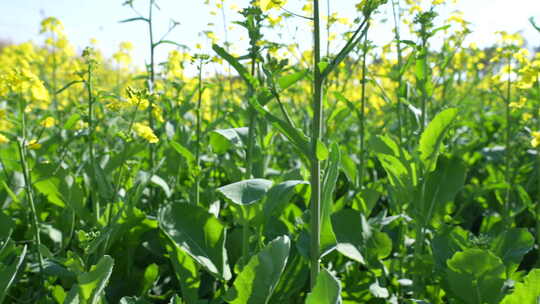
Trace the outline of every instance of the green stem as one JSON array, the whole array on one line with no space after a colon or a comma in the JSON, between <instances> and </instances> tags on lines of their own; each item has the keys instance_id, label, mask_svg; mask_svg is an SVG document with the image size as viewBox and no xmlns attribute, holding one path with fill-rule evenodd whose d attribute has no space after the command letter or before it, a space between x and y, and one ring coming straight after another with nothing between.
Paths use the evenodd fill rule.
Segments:
<instances>
[{"instance_id":1,"label":"green stem","mask_svg":"<svg viewBox=\"0 0 540 304\"><path fill-rule=\"evenodd\" d=\"M87 77L86 84L88 103L88 126L89 124L88 141L89 156L90 168L91 172L94 172L95 161L94 144L94 118L93 120L94 113L93 104L94 106L94 101L92 81L92 66L93 64L90 53L87 64ZM100 216L100 206L98 200L98 196L96 195L96 191L90 191L93 206L95 213L95 219L98 223ZM95 184L95 173L90 174L92 188Z\"/></svg>"},{"instance_id":2,"label":"green stem","mask_svg":"<svg viewBox=\"0 0 540 304\"><path fill-rule=\"evenodd\" d=\"M39 222L39 218L38 218L34 200L33 190L31 177L28 169L28 165L26 157L27 151L26 152L27 137L25 109L22 100L19 103L19 112L22 130L21 129L22 137L17 143L17 144L21 167L22 168L26 195L30 208L30 212L32 227L34 231L34 237L36 244L36 252L39 260L40 276L40 280L44 283L43 273L44 265L43 257L39 248L41 245Z\"/></svg>"},{"instance_id":3,"label":"green stem","mask_svg":"<svg viewBox=\"0 0 540 304\"><path fill-rule=\"evenodd\" d=\"M153 33L153 10L154 0L149 0L149 8L148 27L150 42L150 59L149 74L148 85L150 94L148 111L148 115L149 125L152 130L155 130L154 125L155 125L154 118L152 113L154 106L153 94L155 78L155 57L154 55L155 51L155 47ZM155 145L149 145L150 151L150 165L149 169L153 169L155 162Z\"/></svg>"},{"instance_id":4,"label":"green stem","mask_svg":"<svg viewBox=\"0 0 540 304\"><path fill-rule=\"evenodd\" d=\"M316 150L317 142L321 140L322 126L322 101L323 79L319 68L320 58L320 27L319 4L319 0L314 0L314 9L313 13L314 29L314 69L313 92L313 116L311 140L311 189L312 189L310 206L311 214L311 236L310 234L311 242L310 281L312 289L315 285L320 268L319 262L320 254L321 195L321 171L320 162L316 154Z\"/></svg>"},{"instance_id":5,"label":"green stem","mask_svg":"<svg viewBox=\"0 0 540 304\"><path fill-rule=\"evenodd\" d=\"M369 29L369 25L367 25L365 31L365 35L364 50L362 58L362 71L361 94L361 100L360 123L360 165L359 182L359 186L362 187L364 178L365 167L365 117L366 99L366 95L367 67L366 60L368 49L367 41L368 43L367 34L367 30Z\"/></svg>"},{"instance_id":6,"label":"green stem","mask_svg":"<svg viewBox=\"0 0 540 304\"><path fill-rule=\"evenodd\" d=\"M403 142L402 135L403 120L402 122L401 98L404 97L402 93L404 87L403 86L402 74L401 71L403 63L403 58L402 54L400 33L399 24L400 23L399 0L397 2L397 14L396 11L396 3L392 0L392 7L394 23L395 40L396 40L398 60L398 70L399 72L397 82L398 80L397 97L396 106L396 110L398 126L398 138L400 146Z\"/></svg>"},{"instance_id":7,"label":"green stem","mask_svg":"<svg viewBox=\"0 0 540 304\"><path fill-rule=\"evenodd\" d=\"M504 222L507 228L511 225L510 220L510 206L511 180L510 172L511 154L511 115L510 111L511 87L511 57L509 54L508 59L508 70L507 89L507 93L505 103L506 129L505 144L506 148L505 159L505 177L506 189L503 216Z\"/></svg>"},{"instance_id":8,"label":"green stem","mask_svg":"<svg viewBox=\"0 0 540 304\"><path fill-rule=\"evenodd\" d=\"M536 236L537 244L540 244L540 199L536 206ZM537 186L538 196L540 197L540 145L537 149ZM537 100L537 106L534 112L535 117L537 125L537 131L540 131L540 100ZM540 76L538 76L536 80L536 86L537 92L539 99L540 99Z\"/></svg>"},{"instance_id":9,"label":"green stem","mask_svg":"<svg viewBox=\"0 0 540 304\"><path fill-rule=\"evenodd\" d=\"M199 66L198 81L198 99L196 113L196 137L195 158L195 162L197 170L196 172L194 190L195 205L199 205L200 201L200 157L201 135L201 115L202 93L203 93L202 86L202 70L203 66L202 59Z\"/></svg>"}]
</instances>

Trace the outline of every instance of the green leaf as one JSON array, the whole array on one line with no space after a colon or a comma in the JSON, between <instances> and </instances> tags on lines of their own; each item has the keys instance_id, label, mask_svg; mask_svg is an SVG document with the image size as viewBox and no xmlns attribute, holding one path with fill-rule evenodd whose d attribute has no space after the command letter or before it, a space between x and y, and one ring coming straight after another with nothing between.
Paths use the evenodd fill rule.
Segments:
<instances>
[{"instance_id":1,"label":"green leaf","mask_svg":"<svg viewBox=\"0 0 540 304\"><path fill-rule=\"evenodd\" d=\"M235 280L232 288L228 290L224 297L225 301L236 304L253 304L268 303L269 300L278 282L287 262L290 249L290 239L286 236L282 236L277 238L271 242L260 252L249 260L248 264L244 267Z\"/></svg>"},{"instance_id":2,"label":"green leaf","mask_svg":"<svg viewBox=\"0 0 540 304\"><path fill-rule=\"evenodd\" d=\"M40 193L47 197L48 201L53 204L59 207L64 208L65 204L62 198L62 194L59 190L60 184L60 179L56 177L51 177L35 182L34 185L35 189Z\"/></svg>"},{"instance_id":3,"label":"green leaf","mask_svg":"<svg viewBox=\"0 0 540 304\"><path fill-rule=\"evenodd\" d=\"M529 274L524 278L523 282L516 283L515 287L513 292L505 297L501 303L502 304L535 304L539 303L540 299L540 269L534 269L529 272Z\"/></svg>"},{"instance_id":4,"label":"green leaf","mask_svg":"<svg viewBox=\"0 0 540 304\"><path fill-rule=\"evenodd\" d=\"M329 65L329 63L325 61L322 61L318 63L318 67L321 74L323 74Z\"/></svg>"},{"instance_id":5,"label":"green leaf","mask_svg":"<svg viewBox=\"0 0 540 304\"><path fill-rule=\"evenodd\" d=\"M331 251L336 245L336 238L333 231L331 219L332 210L334 202L334 192L338 177L339 177L340 157L340 152L339 147L335 142L331 148L330 156L329 158L322 185L321 218L321 231L320 240L321 256L323 256Z\"/></svg>"},{"instance_id":6,"label":"green leaf","mask_svg":"<svg viewBox=\"0 0 540 304\"><path fill-rule=\"evenodd\" d=\"M308 295L305 302L307 304L336 304L341 303L341 288L339 280L333 275L324 268L322 268L317 277L316 283L312 291Z\"/></svg>"},{"instance_id":7,"label":"green leaf","mask_svg":"<svg viewBox=\"0 0 540 304\"><path fill-rule=\"evenodd\" d=\"M145 270L143 278L143 284L142 289L140 295L142 296L146 295L146 294L152 287L159 274L159 268L157 264L153 263L148 266Z\"/></svg>"},{"instance_id":8,"label":"green leaf","mask_svg":"<svg viewBox=\"0 0 540 304\"><path fill-rule=\"evenodd\" d=\"M451 159L445 158L441 158L438 163L434 171L428 173L424 187L424 199L420 201L424 204L414 204L410 205L414 208L418 205L418 208L412 212L416 219L420 219L422 223L429 224L431 223L437 226L445 214L448 203L452 202L457 194L463 186L466 178L466 169L462 162L456 158ZM422 191L422 185L420 185L418 191Z\"/></svg>"},{"instance_id":9,"label":"green leaf","mask_svg":"<svg viewBox=\"0 0 540 304\"><path fill-rule=\"evenodd\" d=\"M228 280L232 277L227 260L227 256L225 248L226 232L226 227L215 217L202 207L184 203L177 203L163 207L159 213L159 222L161 230L178 246L184 250L204 268L219 279Z\"/></svg>"},{"instance_id":10,"label":"green leaf","mask_svg":"<svg viewBox=\"0 0 540 304\"><path fill-rule=\"evenodd\" d=\"M431 245L436 267L441 270L446 268L447 262L455 253L459 252L471 247L473 247L469 240L469 232L458 226L453 227L443 226L437 229L437 234L431 243Z\"/></svg>"},{"instance_id":11,"label":"green leaf","mask_svg":"<svg viewBox=\"0 0 540 304\"><path fill-rule=\"evenodd\" d=\"M15 247L10 239L6 239L4 244L0 243L0 303L3 303L9 289L14 282L17 274L23 262L27 252L27 248L25 245L22 249L21 253L17 255L17 247Z\"/></svg>"},{"instance_id":12,"label":"green leaf","mask_svg":"<svg viewBox=\"0 0 540 304\"><path fill-rule=\"evenodd\" d=\"M420 159L423 163L427 171L431 171L434 169L439 152L439 148L447 131L449 130L458 113L458 110L454 108L449 108L437 114L433 120L431 121L422 134L420 140L418 150L420 154Z\"/></svg>"},{"instance_id":13,"label":"green leaf","mask_svg":"<svg viewBox=\"0 0 540 304\"><path fill-rule=\"evenodd\" d=\"M13 230L15 227L15 223L12 219L12 218L4 214L4 213L1 209L0 212L0 240L4 240L8 238L11 234Z\"/></svg>"},{"instance_id":14,"label":"green leaf","mask_svg":"<svg viewBox=\"0 0 540 304\"><path fill-rule=\"evenodd\" d=\"M63 129L70 130L72 130L77 122L80 118L80 115L76 113L72 115L71 115L64 124L63 127Z\"/></svg>"},{"instance_id":15,"label":"green leaf","mask_svg":"<svg viewBox=\"0 0 540 304\"><path fill-rule=\"evenodd\" d=\"M341 168L347 177L350 183L356 186L357 185L357 181L358 171L356 164L349 155L342 150L341 157Z\"/></svg>"},{"instance_id":16,"label":"green leaf","mask_svg":"<svg viewBox=\"0 0 540 304\"><path fill-rule=\"evenodd\" d=\"M222 154L226 152L233 147L241 147L243 143L242 141L242 137L246 137L248 133L248 127L243 128L221 129L217 130L213 130L210 134L210 144L214 152L218 154Z\"/></svg>"},{"instance_id":17,"label":"green leaf","mask_svg":"<svg viewBox=\"0 0 540 304\"><path fill-rule=\"evenodd\" d=\"M229 63L239 74L245 81L251 89L258 87L258 83L256 79L252 77L248 71L235 57L230 54L223 48L218 45L214 44L213 43L212 48L218 55Z\"/></svg>"},{"instance_id":18,"label":"green leaf","mask_svg":"<svg viewBox=\"0 0 540 304\"><path fill-rule=\"evenodd\" d=\"M112 272L114 261L110 256L105 255L101 258L97 264L93 266L89 272L80 274L77 278L79 289L79 294L82 299L87 303L91 304L95 304L100 303L103 292L107 284Z\"/></svg>"},{"instance_id":19,"label":"green leaf","mask_svg":"<svg viewBox=\"0 0 540 304\"><path fill-rule=\"evenodd\" d=\"M275 116L262 107L257 101L253 99L249 99L250 104L268 121L285 136L286 136L305 157L310 157L310 150L309 139L301 130L297 128L285 121Z\"/></svg>"},{"instance_id":20,"label":"green leaf","mask_svg":"<svg viewBox=\"0 0 540 304\"><path fill-rule=\"evenodd\" d=\"M195 160L195 156L186 148L177 142L173 140L172 139L169 143L172 148L179 154L183 157L185 158L188 163L189 164L194 162Z\"/></svg>"},{"instance_id":21,"label":"green leaf","mask_svg":"<svg viewBox=\"0 0 540 304\"><path fill-rule=\"evenodd\" d=\"M425 51L421 51L416 57L415 75L418 80L422 81L426 80L427 76L427 73L426 66L427 68Z\"/></svg>"},{"instance_id":22,"label":"green leaf","mask_svg":"<svg viewBox=\"0 0 540 304\"><path fill-rule=\"evenodd\" d=\"M194 259L179 247L174 244L171 246L166 246L177 278L180 283L182 294L187 304L195 304L199 303L198 296L198 292L201 282L197 265Z\"/></svg>"},{"instance_id":23,"label":"green leaf","mask_svg":"<svg viewBox=\"0 0 540 304\"><path fill-rule=\"evenodd\" d=\"M150 182L158 186L162 189L165 194L165 195L168 199L172 194L172 192L166 181L157 175L152 175L151 179L150 177Z\"/></svg>"},{"instance_id":24,"label":"green leaf","mask_svg":"<svg viewBox=\"0 0 540 304\"><path fill-rule=\"evenodd\" d=\"M365 259L362 253L364 246L364 241L363 241L361 228L362 216L358 211L351 209L342 209L332 215L332 222L337 242L337 251L349 258L361 264L366 264Z\"/></svg>"},{"instance_id":25,"label":"green leaf","mask_svg":"<svg viewBox=\"0 0 540 304\"><path fill-rule=\"evenodd\" d=\"M263 208L263 212L266 217L275 216L279 216L282 212L286 205L290 200L295 191L299 185L309 185L309 183L305 181L299 180L290 180L274 185L267 193L267 199Z\"/></svg>"},{"instance_id":26,"label":"green leaf","mask_svg":"<svg viewBox=\"0 0 540 304\"><path fill-rule=\"evenodd\" d=\"M534 236L525 228L510 228L497 236L490 244L490 250L501 258L507 269L507 273L510 274L516 271L524 255L532 249L534 244Z\"/></svg>"},{"instance_id":27,"label":"green leaf","mask_svg":"<svg viewBox=\"0 0 540 304\"><path fill-rule=\"evenodd\" d=\"M250 180L245 180L231 184L218 188L217 191L230 201L238 205L249 205L259 201L265 196L268 190L272 185L272 181L264 179L248 179Z\"/></svg>"},{"instance_id":28,"label":"green leaf","mask_svg":"<svg viewBox=\"0 0 540 304\"><path fill-rule=\"evenodd\" d=\"M277 81L278 84L281 90L285 90L291 86L295 83L304 78L309 72L309 70L303 70L291 74L280 77Z\"/></svg>"},{"instance_id":29,"label":"green leaf","mask_svg":"<svg viewBox=\"0 0 540 304\"><path fill-rule=\"evenodd\" d=\"M379 231L375 230L371 230L369 234L364 235L365 241L365 255L367 259L370 264L375 264L390 255L392 250L392 241L388 235L384 232Z\"/></svg>"},{"instance_id":30,"label":"green leaf","mask_svg":"<svg viewBox=\"0 0 540 304\"><path fill-rule=\"evenodd\" d=\"M316 155L318 160L323 161L327 159L329 155L329 152L323 142L318 139L316 143Z\"/></svg>"},{"instance_id":31,"label":"green leaf","mask_svg":"<svg viewBox=\"0 0 540 304\"><path fill-rule=\"evenodd\" d=\"M465 303L472 304L498 303L503 294L502 289L505 279L505 267L501 260L491 252L479 249L466 249L465 251L456 253L447 263L448 269L447 268L445 279L448 283L447 291Z\"/></svg>"}]
</instances>

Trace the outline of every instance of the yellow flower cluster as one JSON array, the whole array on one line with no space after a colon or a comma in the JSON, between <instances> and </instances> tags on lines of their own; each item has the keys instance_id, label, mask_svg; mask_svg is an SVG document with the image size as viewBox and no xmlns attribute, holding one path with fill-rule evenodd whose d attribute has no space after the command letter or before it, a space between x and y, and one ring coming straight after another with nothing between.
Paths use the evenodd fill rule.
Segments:
<instances>
[{"instance_id":1,"label":"yellow flower cluster","mask_svg":"<svg viewBox=\"0 0 540 304\"><path fill-rule=\"evenodd\" d=\"M134 123L133 125L133 129L136 134L140 137L146 140L150 143L157 143L159 140L151 128L147 125L143 123Z\"/></svg>"},{"instance_id":2,"label":"yellow flower cluster","mask_svg":"<svg viewBox=\"0 0 540 304\"><path fill-rule=\"evenodd\" d=\"M540 146L540 131L534 131L530 134L532 135L531 143L532 147L536 147Z\"/></svg>"},{"instance_id":3,"label":"yellow flower cluster","mask_svg":"<svg viewBox=\"0 0 540 304\"><path fill-rule=\"evenodd\" d=\"M46 117L40 124L41 126L45 128L49 128L53 127L57 123L55 119L52 117Z\"/></svg>"}]
</instances>

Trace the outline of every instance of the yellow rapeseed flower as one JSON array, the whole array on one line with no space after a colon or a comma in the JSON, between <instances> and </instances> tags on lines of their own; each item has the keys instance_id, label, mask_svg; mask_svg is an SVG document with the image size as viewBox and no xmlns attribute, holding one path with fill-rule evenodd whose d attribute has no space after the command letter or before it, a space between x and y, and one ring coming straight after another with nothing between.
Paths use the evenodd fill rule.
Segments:
<instances>
[{"instance_id":1,"label":"yellow rapeseed flower","mask_svg":"<svg viewBox=\"0 0 540 304\"><path fill-rule=\"evenodd\" d=\"M0 144L8 143L9 141L9 139L5 136L2 134L0 134Z\"/></svg>"},{"instance_id":2,"label":"yellow rapeseed flower","mask_svg":"<svg viewBox=\"0 0 540 304\"><path fill-rule=\"evenodd\" d=\"M47 117L47 118L43 120L40 124L41 126L45 128L49 128L53 127L56 123L56 120L52 117Z\"/></svg>"},{"instance_id":3,"label":"yellow rapeseed flower","mask_svg":"<svg viewBox=\"0 0 540 304\"><path fill-rule=\"evenodd\" d=\"M531 134L533 138L532 137L531 143L532 147L536 147L540 146L540 131L533 131Z\"/></svg>"},{"instance_id":4,"label":"yellow rapeseed flower","mask_svg":"<svg viewBox=\"0 0 540 304\"><path fill-rule=\"evenodd\" d=\"M33 139L27 143L27 147L30 149L35 150L40 149L42 145L39 143L38 142L36 139Z\"/></svg>"},{"instance_id":5,"label":"yellow rapeseed flower","mask_svg":"<svg viewBox=\"0 0 540 304\"><path fill-rule=\"evenodd\" d=\"M267 11L274 8L278 8L286 4L287 0L261 0L259 1L260 7L263 11Z\"/></svg>"},{"instance_id":6,"label":"yellow rapeseed flower","mask_svg":"<svg viewBox=\"0 0 540 304\"><path fill-rule=\"evenodd\" d=\"M134 123L133 125L133 129L138 136L145 139L146 140L150 143L157 143L159 140L150 127L143 123Z\"/></svg>"}]
</instances>

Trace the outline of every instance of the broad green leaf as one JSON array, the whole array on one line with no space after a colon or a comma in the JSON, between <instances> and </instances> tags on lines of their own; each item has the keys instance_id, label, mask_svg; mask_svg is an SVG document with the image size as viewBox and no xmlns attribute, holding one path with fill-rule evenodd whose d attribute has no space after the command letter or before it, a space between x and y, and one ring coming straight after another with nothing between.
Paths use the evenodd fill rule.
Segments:
<instances>
[{"instance_id":1,"label":"broad green leaf","mask_svg":"<svg viewBox=\"0 0 540 304\"><path fill-rule=\"evenodd\" d=\"M21 253L19 255L16 247L15 247L10 239L6 239L3 244L0 243L0 301L2 304L9 289L14 282L17 274L23 262L27 252L27 248L25 245L22 249Z\"/></svg>"},{"instance_id":2,"label":"broad green leaf","mask_svg":"<svg viewBox=\"0 0 540 304\"><path fill-rule=\"evenodd\" d=\"M277 82L281 90L284 90L288 88L298 81L304 78L309 72L309 70L303 70L297 72L280 77Z\"/></svg>"},{"instance_id":3,"label":"broad green leaf","mask_svg":"<svg viewBox=\"0 0 540 304\"><path fill-rule=\"evenodd\" d=\"M290 252L288 261L279 281L270 300L270 303L285 303L289 302L291 298L302 292L309 280L309 267L306 259L299 254L296 246L293 246Z\"/></svg>"},{"instance_id":4,"label":"broad green leaf","mask_svg":"<svg viewBox=\"0 0 540 304\"><path fill-rule=\"evenodd\" d=\"M362 235L362 224L361 226L362 216L358 211L351 209L342 209L332 215L333 230L334 230L337 242L337 250L345 256L359 263L364 264L366 263L365 259L362 253L364 246Z\"/></svg>"},{"instance_id":5,"label":"broad green leaf","mask_svg":"<svg viewBox=\"0 0 540 304\"><path fill-rule=\"evenodd\" d=\"M332 210L334 202L334 192L338 177L339 177L340 157L340 153L339 146L334 143L331 148L330 157L329 157L322 185L321 218L321 233L320 240L321 256L322 256L330 252L336 245L336 238L333 231L331 219Z\"/></svg>"},{"instance_id":6,"label":"broad green leaf","mask_svg":"<svg viewBox=\"0 0 540 304\"><path fill-rule=\"evenodd\" d=\"M446 133L450 128L458 113L457 108L449 108L437 114L429 124L421 135L418 150L420 155L420 159L427 171L432 171L435 166L439 152L439 148L443 140Z\"/></svg>"},{"instance_id":7,"label":"broad green leaf","mask_svg":"<svg viewBox=\"0 0 540 304\"><path fill-rule=\"evenodd\" d=\"M201 282L199 277L199 273L197 265L194 259L179 247L174 244L171 246L166 246L177 278L180 283L182 294L187 304L198 304L198 292Z\"/></svg>"},{"instance_id":8,"label":"broad green leaf","mask_svg":"<svg viewBox=\"0 0 540 304\"><path fill-rule=\"evenodd\" d=\"M59 190L60 184L60 179L56 177L51 177L46 179L40 180L34 183L34 186L37 191L47 197L48 201L53 204L59 207L64 208L65 204L62 198L62 194Z\"/></svg>"},{"instance_id":9,"label":"broad green leaf","mask_svg":"<svg viewBox=\"0 0 540 304\"><path fill-rule=\"evenodd\" d=\"M388 154L377 154L377 156L388 176L389 181L392 187L396 194L396 199L399 199L400 201L410 203L413 199L415 193L416 187L416 182L415 176L409 175L410 171L407 165L403 163L400 159L392 155Z\"/></svg>"},{"instance_id":10,"label":"broad green leaf","mask_svg":"<svg viewBox=\"0 0 540 304\"><path fill-rule=\"evenodd\" d=\"M458 252L447 262L448 270L447 268L445 279L448 283L449 289L446 291L465 303L472 304L498 303L503 294L502 289L505 279L505 269L504 265L500 259L489 251L478 249L467 249L464 251Z\"/></svg>"},{"instance_id":11,"label":"broad green leaf","mask_svg":"<svg viewBox=\"0 0 540 304\"><path fill-rule=\"evenodd\" d=\"M100 303L102 295L105 288L111 275L113 269L114 261L110 256L105 255L100 259L96 265L92 266L89 272L84 273L80 274L77 278L79 289L79 294L85 303L94 304Z\"/></svg>"},{"instance_id":12,"label":"broad green leaf","mask_svg":"<svg viewBox=\"0 0 540 304\"><path fill-rule=\"evenodd\" d=\"M469 233L459 226L453 227L443 226L436 230L438 231L431 244L435 264L438 269L442 269L446 268L446 262L456 253L471 247L473 247L469 240Z\"/></svg>"},{"instance_id":13,"label":"broad green leaf","mask_svg":"<svg viewBox=\"0 0 540 304\"><path fill-rule=\"evenodd\" d=\"M161 230L178 246L184 250L204 268L219 279L228 280L232 277L227 260L227 256L225 248L226 232L226 227L215 217L202 207L184 203L177 203L163 207L159 213L159 222Z\"/></svg>"},{"instance_id":14,"label":"broad green leaf","mask_svg":"<svg viewBox=\"0 0 540 304\"><path fill-rule=\"evenodd\" d=\"M516 271L524 256L528 252L533 248L534 242L534 236L525 228L510 228L497 236L490 244L490 250L501 258L507 269L507 273L510 274Z\"/></svg>"},{"instance_id":15,"label":"broad green leaf","mask_svg":"<svg viewBox=\"0 0 540 304\"><path fill-rule=\"evenodd\" d=\"M339 281L334 275L329 272L324 268L322 268L317 278L316 283L312 291L308 295L306 299L305 304L336 304L341 303L341 286Z\"/></svg>"},{"instance_id":16,"label":"broad green leaf","mask_svg":"<svg viewBox=\"0 0 540 304\"><path fill-rule=\"evenodd\" d=\"M264 179L251 179L238 182L221 187L216 190L230 201L238 205L249 205L259 201L265 196L268 190L272 185L272 181Z\"/></svg>"},{"instance_id":17,"label":"broad green leaf","mask_svg":"<svg viewBox=\"0 0 540 304\"><path fill-rule=\"evenodd\" d=\"M268 302L278 282L287 262L290 249L290 239L286 236L276 238L271 242L260 252L252 257L247 264L238 275L234 282L233 287L228 290L224 297L225 301L236 304L264 304Z\"/></svg>"},{"instance_id":18,"label":"broad green leaf","mask_svg":"<svg viewBox=\"0 0 540 304\"><path fill-rule=\"evenodd\" d=\"M515 284L515 287L513 292L505 297L501 303L502 304L535 304L539 303L540 299L540 269L534 269L529 272L529 274L524 278L523 282L519 282Z\"/></svg>"},{"instance_id":19,"label":"broad green leaf","mask_svg":"<svg viewBox=\"0 0 540 304\"><path fill-rule=\"evenodd\" d=\"M379 231L375 230L371 230L369 234L364 235L365 241L365 255L368 260L370 264L374 264L389 256L392 251L392 241L390 237L384 232Z\"/></svg>"},{"instance_id":20,"label":"broad green leaf","mask_svg":"<svg viewBox=\"0 0 540 304\"><path fill-rule=\"evenodd\" d=\"M8 238L15 227L15 224L11 217L8 216L4 214L2 210L0 210L0 240L4 240Z\"/></svg>"},{"instance_id":21,"label":"broad green leaf","mask_svg":"<svg viewBox=\"0 0 540 304\"><path fill-rule=\"evenodd\" d=\"M213 130L210 134L210 144L214 152L218 154L222 154L226 152L233 147L241 147L243 142L241 138L247 136L248 128L244 127L245 128L221 129L217 130Z\"/></svg>"},{"instance_id":22,"label":"broad green leaf","mask_svg":"<svg viewBox=\"0 0 540 304\"><path fill-rule=\"evenodd\" d=\"M462 162L456 158L451 159L445 158L441 158L438 163L435 170L428 173L424 187L424 198L420 203L424 205L416 204L410 205L416 209L412 212L416 219L421 219L422 223L438 226L439 222L445 214L448 203L453 201L456 195L464 185L466 174L466 169ZM422 191L422 185L418 185L418 191ZM417 206L420 208L415 208Z\"/></svg>"},{"instance_id":23,"label":"broad green leaf","mask_svg":"<svg viewBox=\"0 0 540 304\"><path fill-rule=\"evenodd\" d=\"M275 185L270 188L267 193L267 199L263 208L263 212L266 217L275 216L279 216L282 212L286 205L294 194L296 190L299 185L309 185L309 183L305 181L299 180L289 180Z\"/></svg>"}]
</instances>

